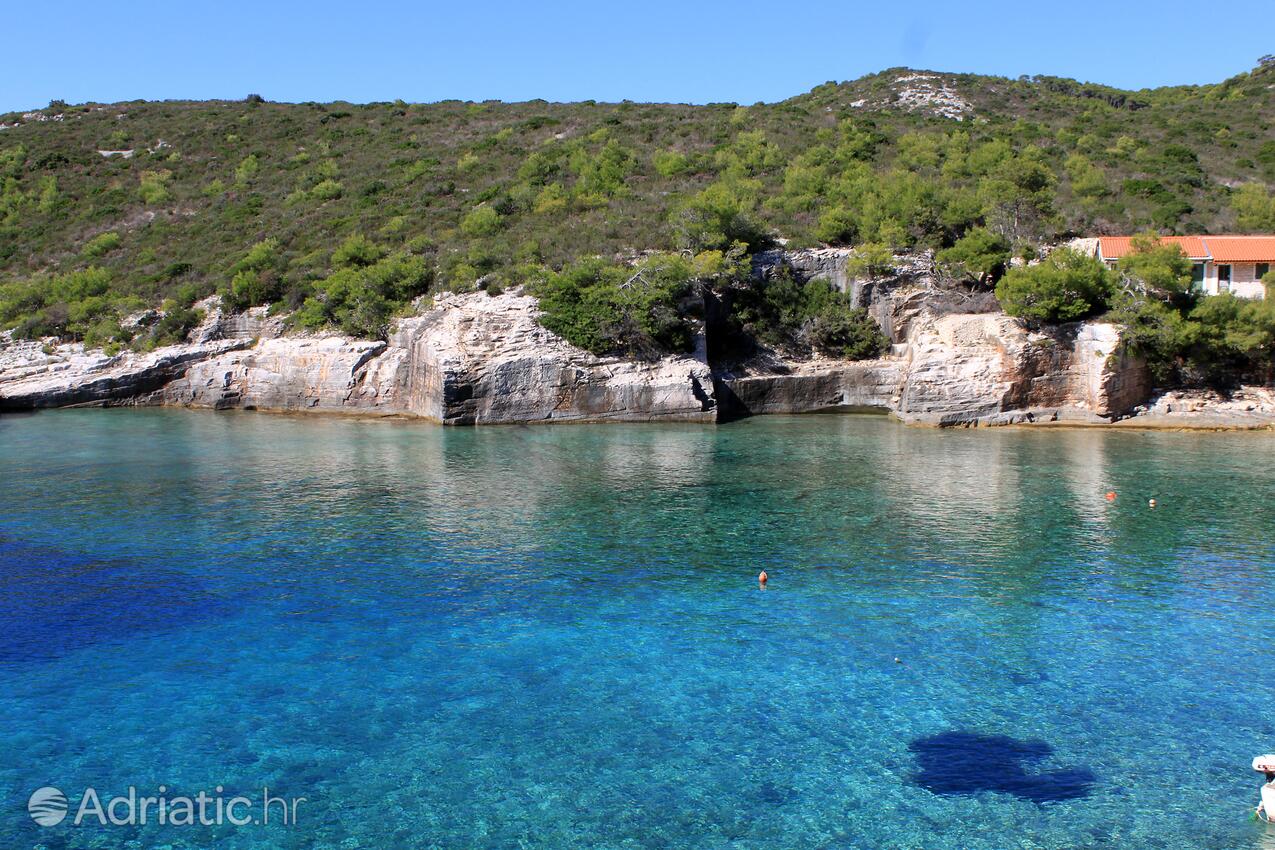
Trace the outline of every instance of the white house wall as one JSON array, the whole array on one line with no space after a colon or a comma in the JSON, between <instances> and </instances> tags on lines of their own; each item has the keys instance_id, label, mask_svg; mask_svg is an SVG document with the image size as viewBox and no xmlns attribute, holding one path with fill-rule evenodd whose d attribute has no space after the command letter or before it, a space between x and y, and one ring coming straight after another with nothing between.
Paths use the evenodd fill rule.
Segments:
<instances>
[{"instance_id":1,"label":"white house wall","mask_svg":"<svg viewBox=\"0 0 1275 850\"><path fill-rule=\"evenodd\" d=\"M1238 297L1254 299L1263 299L1265 294L1263 284L1255 277L1256 263L1231 263L1231 272L1230 291ZM1219 284L1217 264L1209 261L1205 266L1204 289L1209 294L1219 294Z\"/></svg>"}]
</instances>

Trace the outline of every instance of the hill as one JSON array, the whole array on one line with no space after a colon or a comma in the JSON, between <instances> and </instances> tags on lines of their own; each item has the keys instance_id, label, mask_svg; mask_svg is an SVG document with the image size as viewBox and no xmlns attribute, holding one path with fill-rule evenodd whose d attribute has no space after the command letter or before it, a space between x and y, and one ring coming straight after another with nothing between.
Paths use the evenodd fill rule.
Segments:
<instances>
[{"instance_id":1,"label":"hill","mask_svg":"<svg viewBox=\"0 0 1275 850\"><path fill-rule=\"evenodd\" d=\"M195 319L189 305L218 290L235 306L270 303L311 325L332 323L369 336L383 331L388 315L428 290L503 286L550 274L589 256L630 257L650 250L722 251L729 261L781 238L793 245L876 243L895 250L948 247L972 230L986 228L1022 251L1075 234L1153 229L1180 233L1275 228L1275 137L1275 63L1217 84L1133 91L1046 77L1011 79L894 69L846 83L828 83L781 103L692 105L621 103L269 103L254 95L241 102L141 102L50 106L35 112L0 117L0 324L26 336L54 335L110 344L152 344L175 338ZM143 334L119 324L131 311L163 303L169 308L164 322Z\"/></svg>"}]
</instances>

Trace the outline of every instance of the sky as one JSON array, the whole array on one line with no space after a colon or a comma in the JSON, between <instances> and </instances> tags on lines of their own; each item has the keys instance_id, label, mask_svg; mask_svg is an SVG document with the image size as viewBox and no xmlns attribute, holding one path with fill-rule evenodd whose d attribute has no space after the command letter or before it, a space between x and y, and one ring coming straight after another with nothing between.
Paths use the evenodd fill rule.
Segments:
<instances>
[{"instance_id":1,"label":"sky","mask_svg":"<svg viewBox=\"0 0 1275 850\"><path fill-rule=\"evenodd\" d=\"M814 0L763 3L752 0L630 0L622 3L539 0L517 2L376 0L358 2L243 0L129 0L119 3L17 0L5 10L0 52L0 112L43 107L51 100L112 102L139 99L239 99L252 92L277 101L499 100L735 102L780 101L829 80L847 80L896 66L1003 75L1050 74L1129 88L1216 82L1253 67L1259 56L1275 52L1274 0L1212 0L1206 4L1158 0L1076 0L1066 3L936 0L857 2Z\"/></svg>"}]
</instances>

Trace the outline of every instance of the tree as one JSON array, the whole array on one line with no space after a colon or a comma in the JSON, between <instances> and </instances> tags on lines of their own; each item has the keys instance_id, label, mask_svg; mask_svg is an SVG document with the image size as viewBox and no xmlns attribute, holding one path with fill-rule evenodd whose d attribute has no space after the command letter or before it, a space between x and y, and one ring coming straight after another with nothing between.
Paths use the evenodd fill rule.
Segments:
<instances>
[{"instance_id":1,"label":"tree","mask_svg":"<svg viewBox=\"0 0 1275 850\"><path fill-rule=\"evenodd\" d=\"M1042 224L1051 214L1056 179L1039 148L1030 146L1005 161L980 181L979 190L989 224L998 232L1015 242L1022 241L1039 234Z\"/></svg>"},{"instance_id":2,"label":"tree","mask_svg":"<svg viewBox=\"0 0 1275 850\"><path fill-rule=\"evenodd\" d=\"M699 270L720 270L720 260L712 257L689 258L676 254L657 254L643 259L636 267L617 265L595 258L575 263L532 282L529 289L539 300L541 324L575 345L598 354L622 351L632 356L651 357L670 351L687 351L692 341L691 329L679 303L690 292Z\"/></svg>"},{"instance_id":3,"label":"tree","mask_svg":"<svg viewBox=\"0 0 1275 850\"><path fill-rule=\"evenodd\" d=\"M1068 322L1085 318L1106 309L1114 291L1113 275L1098 259L1068 248L1062 248L1053 252L1038 264L1011 269L996 286L996 296L1007 314L1028 319L1052 323Z\"/></svg>"},{"instance_id":4,"label":"tree","mask_svg":"<svg viewBox=\"0 0 1275 850\"><path fill-rule=\"evenodd\" d=\"M881 243L868 242L860 245L847 260L846 274L852 278L864 277L871 279L885 275L893 270L894 254L890 247Z\"/></svg>"},{"instance_id":5,"label":"tree","mask_svg":"<svg viewBox=\"0 0 1275 850\"><path fill-rule=\"evenodd\" d=\"M385 254L385 250L360 234L354 234L347 238L333 253L331 259L332 265L337 268L370 266L380 260Z\"/></svg>"},{"instance_id":6,"label":"tree","mask_svg":"<svg viewBox=\"0 0 1275 850\"><path fill-rule=\"evenodd\" d=\"M1193 264L1177 244L1161 241L1155 233L1142 233L1132 239L1132 251L1118 262L1118 268L1127 282L1161 301L1187 306L1195 300L1191 290Z\"/></svg>"},{"instance_id":7,"label":"tree","mask_svg":"<svg viewBox=\"0 0 1275 850\"><path fill-rule=\"evenodd\" d=\"M713 249L727 249L737 242L745 243L753 251L768 247L772 239L751 217L753 203L736 188L721 180L710 185L683 204L674 212L672 222L678 246L696 252Z\"/></svg>"},{"instance_id":8,"label":"tree","mask_svg":"<svg viewBox=\"0 0 1275 850\"><path fill-rule=\"evenodd\" d=\"M1258 183L1248 183L1237 188L1232 196L1231 203L1239 228L1248 231L1275 231L1275 197Z\"/></svg>"},{"instance_id":9,"label":"tree","mask_svg":"<svg viewBox=\"0 0 1275 850\"><path fill-rule=\"evenodd\" d=\"M230 280L222 289L221 294L224 305L230 310L237 311L271 302L281 295L281 281L280 272L285 264L278 239L272 237L253 244L245 256L229 269Z\"/></svg>"},{"instance_id":10,"label":"tree","mask_svg":"<svg viewBox=\"0 0 1275 850\"><path fill-rule=\"evenodd\" d=\"M479 237L492 235L499 231L501 226L501 215L493 208L486 205L481 205L470 211L461 221L461 232L470 237Z\"/></svg>"},{"instance_id":11,"label":"tree","mask_svg":"<svg viewBox=\"0 0 1275 850\"><path fill-rule=\"evenodd\" d=\"M1006 238L980 226L971 230L951 247L936 254L936 260L950 271L976 281L982 285L990 284L1003 270L1011 255L1011 245Z\"/></svg>"}]
</instances>

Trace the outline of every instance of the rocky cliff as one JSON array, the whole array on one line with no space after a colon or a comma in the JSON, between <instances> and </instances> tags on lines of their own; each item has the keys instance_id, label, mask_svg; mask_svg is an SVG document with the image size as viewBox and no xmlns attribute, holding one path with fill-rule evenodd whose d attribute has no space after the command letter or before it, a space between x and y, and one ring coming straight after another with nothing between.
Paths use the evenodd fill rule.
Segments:
<instances>
[{"instance_id":1,"label":"rocky cliff","mask_svg":"<svg viewBox=\"0 0 1275 850\"><path fill-rule=\"evenodd\" d=\"M199 407L329 411L418 416L448 424L473 424L572 420L675 421L714 421L711 374L702 354L641 362L596 357L569 344L537 324L535 300L523 294L442 295L428 310L400 322L388 342L368 342L336 336L272 338L195 364L148 402Z\"/></svg>"},{"instance_id":2,"label":"rocky cliff","mask_svg":"<svg viewBox=\"0 0 1275 850\"><path fill-rule=\"evenodd\" d=\"M703 329L694 353L649 361L598 357L573 346L536 323L536 300L519 292L444 294L399 323L387 341L358 340L335 335L285 335L283 324L260 310L234 316L222 315L214 300L203 305L208 316L186 345L111 357L73 345L54 346L0 339L0 411L83 404L152 405L416 416L448 424L572 421L715 421L744 415L866 409L894 412L903 421L944 426L1046 421L1103 422L1118 418L1148 399L1146 369L1124 352L1115 326L1089 322L1040 332L989 308L989 299L941 285L927 256L913 257L887 280L856 280L845 271L846 251L824 251L769 255L760 263L787 263L802 277L824 276L870 310L895 343L891 355L876 361L792 360L775 351L749 362L709 367Z\"/></svg>"}]
</instances>

